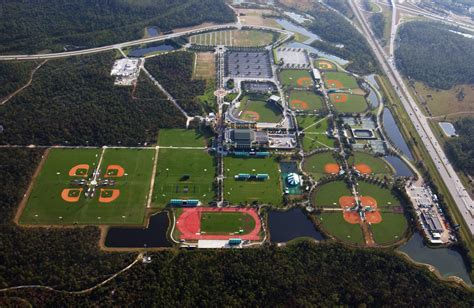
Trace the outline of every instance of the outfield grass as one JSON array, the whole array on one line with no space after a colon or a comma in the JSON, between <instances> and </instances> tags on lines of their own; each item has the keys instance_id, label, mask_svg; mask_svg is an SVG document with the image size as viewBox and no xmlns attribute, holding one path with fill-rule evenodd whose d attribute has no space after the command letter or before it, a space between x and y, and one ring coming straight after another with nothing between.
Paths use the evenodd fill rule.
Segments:
<instances>
[{"instance_id":1,"label":"outfield grass","mask_svg":"<svg viewBox=\"0 0 474 308\"><path fill-rule=\"evenodd\" d=\"M206 146L206 142L207 134L199 129L162 129L159 131L158 144L159 146L168 147L172 146L175 147L202 147Z\"/></svg>"},{"instance_id":2,"label":"outfield grass","mask_svg":"<svg viewBox=\"0 0 474 308\"><path fill-rule=\"evenodd\" d=\"M324 73L324 80L326 88L337 88L354 89L358 89L359 87L356 79L351 75L347 73L343 72L329 72L331 71ZM332 80L336 80L343 84L341 85L343 86L335 85L330 82Z\"/></svg>"},{"instance_id":3,"label":"outfield grass","mask_svg":"<svg viewBox=\"0 0 474 308\"><path fill-rule=\"evenodd\" d=\"M158 163L152 202L153 207L163 208L168 204L171 199L197 199L206 204L214 199L215 195L213 184L216 172L215 167L214 158L205 151L201 150L167 149L160 149L158 156Z\"/></svg>"},{"instance_id":4,"label":"outfield grass","mask_svg":"<svg viewBox=\"0 0 474 308\"><path fill-rule=\"evenodd\" d=\"M244 158L224 157L224 171L225 175L224 186L224 196L226 200L233 204L238 204L247 202L251 203L255 201L259 203L268 204L279 206L282 204L282 187L280 180L279 166L275 159L270 157L266 158ZM265 181L238 181L234 179L234 176L240 173L259 174L269 174L269 179Z\"/></svg>"},{"instance_id":5,"label":"outfield grass","mask_svg":"<svg viewBox=\"0 0 474 308\"><path fill-rule=\"evenodd\" d=\"M352 196L352 192L347 186L345 182L341 181L334 181L323 185L317 188L315 192L312 196L312 201L314 206L319 207L338 208L340 207L339 202L339 198L343 196Z\"/></svg>"},{"instance_id":6,"label":"outfield grass","mask_svg":"<svg viewBox=\"0 0 474 308\"><path fill-rule=\"evenodd\" d=\"M278 75L280 81L283 85L283 86L295 88L304 88L313 86L313 81L312 76L309 71L303 70L281 70ZM300 80L299 84L297 80ZM304 80L303 79L299 78L304 78ZM300 82L305 81L302 83Z\"/></svg>"},{"instance_id":7,"label":"outfield grass","mask_svg":"<svg viewBox=\"0 0 474 308\"><path fill-rule=\"evenodd\" d=\"M329 163L336 163L335 159L334 159L332 150L326 152L318 153L305 158L303 165L303 170L312 176L316 181L323 177L328 175L324 173L324 166Z\"/></svg>"},{"instance_id":8,"label":"outfield grass","mask_svg":"<svg viewBox=\"0 0 474 308\"><path fill-rule=\"evenodd\" d=\"M358 181L358 186L357 188L360 196L369 196L375 198L377 202L379 208L394 206L399 206L400 202L393 194L389 189L380 187L380 186L363 181Z\"/></svg>"},{"instance_id":9,"label":"outfield grass","mask_svg":"<svg viewBox=\"0 0 474 308\"><path fill-rule=\"evenodd\" d=\"M399 213L392 213L382 212L382 222L378 224L372 224L371 229L374 236L375 241L379 244L389 244L397 241L401 239L408 226L407 220L403 214Z\"/></svg>"},{"instance_id":10,"label":"outfield grass","mask_svg":"<svg viewBox=\"0 0 474 308\"><path fill-rule=\"evenodd\" d=\"M304 152L309 152L316 149L321 148L328 148L326 149L334 148L335 144L335 139L330 138L324 133L306 133L305 131L305 135L302 139L302 144Z\"/></svg>"},{"instance_id":11,"label":"outfield grass","mask_svg":"<svg viewBox=\"0 0 474 308\"><path fill-rule=\"evenodd\" d=\"M248 233L254 229L256 224L254 219L250 215L246 213L232 212L201 212L201 233L205 234L216 235L221 234L238 233L242 228L244 234Z\"/></svg>"},{"instance_id":12,"label":"outfield grass","mask_svg":"<svg viewBox=\"0 0 474 308\"><path fill-rule=\"evenodd\" d=\"M393 175L393 171L389 164L383 159L364 152L354 151L352 155L348 159L348 165L362 164L362 163L367 165L371 168L374 175Z\"/></svg>"},{"instance_id":13,"label":"outfield grass","mask_svg":"<svg viewBox=\"0 0 474 308\"><path fill-rule=\"evenodd\" d=\"M280 122L282 118L282 114L280 109L272 103L267 102L258 100L253 100L244 98L241 103L240 108L242 113L240 118L246 120L251 120L254 118L248 118L243 114L247 111L255 112L259 114L259 118L257 122L276 123Z\"/></svg>"},{"instance_id":14,"label":"outfield grass","mask_svg":"<svg viewBox=\"0 0 474 308\"><path fill-rule=\"evenodd\" d=\"M110 189L117 189L121 192L119 198L110 203L99 203L99 189L93 199L86 199L83 192L78 202L66 202L61 197L62 190L68 188L75 188L70 185L71 180L79 177L69 177L69 170L77 164L90 164L89 174L90 176L99 159L102 149L52 149L44 166L35 182L34 187L26 206L20 218L20 224L54 224L58 225L71 224L89 224L93 225L106 224L120 225L125 224L143 224L148 196L155 150L111 149L105 150L101 167L101 175L103 176L108 165L121 165L125 170L125 176L116 178L116 185Z\"/></svg>"},{"instance_id":15,"label":"outfield grass","mask_svg":"<svg viewBox=\"0 0 474 308\"><path fill-rule=\"evenodd\" d=\"M361 244L365 243L360 225L358 224L350 224L344 220L342 212L331 213L327 212L324 212L317 216L323 227L325 231L342 241L352 243Z\"/></svg>"},{"instance_id":16,"label":"outfield grass","mask_svg":"<svg viewBox=\"0 0 474 308\"><path fill-rule=\"evenodd\" d=\"M293 90L295 91L291 91L289 99L289 105L292 110L312 111L316 112L321 110L324 106L324 102L322 97L318 95L311 91ZM300 107L297 105L302 102L308 106Z\"/></svg>"},{"instance_id":17,"label":"outfield grass","mask_svg":"<svg viewBox=\"0 0 474 308\"><path fill-rule=\"evenodd\" d=\"M335 93L331 93L333 94L329 94L330 101L332 102L335 108L338 112L345 113L360 113L365 112L368 108L368 104L364 96L360 95L350 94L344 94L348 97L346 102L335 102L335 97L339 94Z\"/></svg>"}]
</instances>

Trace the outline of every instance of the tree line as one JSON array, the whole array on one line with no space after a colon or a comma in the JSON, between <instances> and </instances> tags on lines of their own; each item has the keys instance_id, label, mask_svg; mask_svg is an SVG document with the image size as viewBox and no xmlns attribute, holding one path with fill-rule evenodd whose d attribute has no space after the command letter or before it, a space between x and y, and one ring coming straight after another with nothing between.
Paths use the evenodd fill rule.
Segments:
<instances>
[{"instance_id":1,"label":"tree line","mask_svg":"<svg viewBox=\"0 0 474 308\"><path fill-rule=\"evenodd\" d=\"M465 172L470 175L474 175L474 118L464 118L454 123L458 135L458 137L451 138L446 142L445 147L447 153L451 161L456 168Z\"/></svg>"}]
</instances>

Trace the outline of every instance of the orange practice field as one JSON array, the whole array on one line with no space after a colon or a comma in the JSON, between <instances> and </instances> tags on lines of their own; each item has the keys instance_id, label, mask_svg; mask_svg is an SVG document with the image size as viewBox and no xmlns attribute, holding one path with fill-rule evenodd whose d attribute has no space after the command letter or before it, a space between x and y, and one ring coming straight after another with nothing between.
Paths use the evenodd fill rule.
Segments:
<instances>
[{"instance_id":1,"label":"orange practice field","mask_svg":"<svg viewBox=\"0 0 474 308\"><path fill-rule=\"evenodd\" d=\"M355 169L361 173L362 174L371 174L372 172L372 170L368 165L361 163L355 165Z\"/></svg>"},{"instance_id":2,"label":"orange practice field","mask_svg":"<svg viewBox=\"0 0 474 308\"><path fill-rule=\"evenodd\" d=\"M340 169L340 166L338 164L334 163L329 163L324 166L324 172L327 174L335 174L339 173Z\"/></svg>"}]
</instances>

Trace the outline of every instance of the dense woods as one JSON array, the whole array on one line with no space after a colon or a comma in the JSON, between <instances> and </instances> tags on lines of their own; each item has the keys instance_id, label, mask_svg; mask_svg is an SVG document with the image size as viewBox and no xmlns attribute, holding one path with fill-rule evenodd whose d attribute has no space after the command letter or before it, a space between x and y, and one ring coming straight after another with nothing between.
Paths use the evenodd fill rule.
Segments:
<instances>
[{"instance_id":1,"label":"dense woods","mask_svg":"<svg viewBox=\"0 0 474 308\"><path fill-rule=\"evenodd\" d=\"M132 87L118 87L113 85L114 78L109 75L114 59L114 53L103 53L98 55L75 57L50 61L37 71L33 83L4 106L0 107L0 123L5 129L0 135L0 144L33 144L46 145L57 144L80 145L135 145L146 142L154 141L158 129L164 127L183 127L186 121L179 112L145 76L140 77L134 99L131 94Z\"/></svg>"},{"instance_id":2,"label":"dense woods","mask_svg":"<svg viewBox=\"0 0 474 308\"><path fill-rule=\"evenodd\" d=\"M0 7L0 53L33 53L45 50L62 51L65 47L71 49L93 47L141 38L146 26L156 26L160 31L165 32L174 28L191 26L207 22L225 23L233 21L235 17L233 11L221 0L185 0L179 1L157 0L109 0L105 1L89 0L63 0L59 1L41 0L32 1L2 0Z\"/></svg>"},{"instance_id":3,"label":"dense woods","mask_svg":"<svg viewBox=\"0 0 474 308\"><path fill-rule=\"evenodd\" d=\"M0 62L0 100L11 94L21 87L26 84L29 79L30 74L37 65L37 63L33 61L26 61L24 62Z\"/></svg>"},{"instance_id":4,"label":"dense woods","mask_svg":"<svg viewBox=\"0 0 474 308\"><path fill-rule=\"evenodd\" d=\"M459 137L454 137L447 141L445 146L447 153L450 157L453 165L471 175L474 175L474 118L465 118L458 121L454 124Z\"/></svg>"},{"instance_id":5,"label":"dense woods","mask_svg":"<svg viewBox=\"0 0 474 308\"><path fill-rule=\"evenodd\" d=\"M372 73L378 70L377 64L373 53L364 37L341 15L319 4L315 3L309 14L315 17L315 21L309 25L309 30L317 34L323 39L327 41L316 41L312 43L313 46L322 50L351 61L348 70L361 74L367 74ZM341 44L344 46L335 46Z\"/></svg>"},{"instance_id":6,"label":"dense woods","mask_svg":"<svg viewBox=\"0 0 474 308\"><path fill-rule=\"evenodd\" d=\"M376 37L380 40L384 39L383 38L386 25L385 20L383 13L374 13L376 14L372 14L369 18L370 25L373 32Z\"/></svg>"},{"instance_id":7,"label":"dense woods","mask_svg":"<svg viewBox=\"0 0 474 308\"><path fill-rule=\"evenodd\" d=\"M206 89L206 80L193 80L192 78L194 58L194 54L189 52L182 52L172 53L158 57L151 58L146 61L145 66L154 77L177 101L184 110L190 115L201 115L203 112L203 108L197 96L203 95Z\"/></svg>"},{"instance_id":8,"label":"dense woods","mask_svg":"<svg viewBox=\"0 0 474 308\"><path fill-rule=\"evenodd\" d=\"M350 19L352 19L354 16L353 12L347 0L325 0L324 2L331 7L337 10Z\"/></svg>"},{"instance_id":9,"label":"dense woods","mask_svg":"<svg viewBox=\"0 0 474 308\"><path fill-rule=\"evenodd\" d=\"M399 30L397 39L398 47L395 52L396 60L398 68L408 77L421 81L432 87L442 89L448 89L455 85L459 84L474 83L474 40L449 31L459 31L458 29L449 27L439 23L413 21L402 25Z\"/></svg>"}]
</instances>

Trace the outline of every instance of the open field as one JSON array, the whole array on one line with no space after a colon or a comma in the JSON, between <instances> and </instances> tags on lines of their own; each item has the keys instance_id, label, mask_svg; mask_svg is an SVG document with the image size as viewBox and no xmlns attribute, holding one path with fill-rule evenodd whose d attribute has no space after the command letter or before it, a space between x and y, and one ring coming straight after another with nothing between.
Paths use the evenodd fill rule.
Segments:
<instances>
[{"instance_id":1,"label":"open field","mask_svg":"<svg viewBox=\"0 0 474 308\"><path fill-rule=\"evenodd\" d=\"M172 146L175 147L206 147L206 139L207 137L204 132L203 132L198 129L162 129L159 131L158 144L159 146L168 147Z\"/></svg>"},{"instance_id":2,"label":"open field","mask_svg":"<svg viewBox=\"0 0 474 308\"><path fill-rule=\"evenodd\" d=\"M335 160L333 156L333 152L331 150L326 152L318 153L305 158L303 165L303 170L312 176L316 181L323 177L328 175L335 174L339 172L339 166Z\"/></svg>"},{"instance_id":3,"label":"open field","mask_svg":"<svg viewBox=\"0 0 474 308\"><path fill-rule=\"evenodd\" d=\"M204 150L163 149L159 149L158 163L153 194L152 203L153 207L163 208L168 204L171 199L197 199L206 204L214 199L215 193L213 187L213 183L215 176L215 169L214 158Z\"/></svg>"},{"instance_id":4,"label":"open field","mask_svg":"<svg viewBox=\"0 0 474 308\"><path fill-rule=\"evenodd\" d=\"M293 90L295 91L291 91L289 98L289 105L292 110L306 111L317 112L323 110L324 102L322 97L318 95L311 91Z\"/></svg>"},{"instance_id":5,"label":"open field","mask_svg":"<svg viewBox=\"0 0 474 308\"><path fill-rule=\"evenodd\" d=\"M315 115L298 115L296 117L299 129L300 130L304 130L305 133L324 133L328 130L329 126L329 120L326 116L326 118L322 118L321 116Z\"/></svg>"},{"instance_id":6,"label":"open field","mask_svg":"<svg viewBox=\"0 0 474 308\"><path fill-rule=\"evenodd\" d=\"M20 218L20 224L42 224L46 225L87 224L95 225L106 224L120 225L125 224L143 224L153 165L155 150L111 149L105 150L100 168L100 178L112 179L116 181L115 185L109 188L97 188L95 197L85 199L85 190L79 186L72 186L71 181L75 179L86 179L91 176L94 169L98 164L102 151L101 149L52 149L46 162L37 179L25 209Z\"/></svg>"},{"instance_id":7,"label":"open field","mask_svg":"<svg viewBox=\"0 0 474 308\"><path fill-rule=\"evenodd\" d=\"M338 239L344 242L354 243L359 244L364 244L364 240L360 225L358 224L349 224L344 220L342 212L324 212L317 216L324 230Z\"/></svg>"},{"instance_id":8,"label":"open field","mask_svg":"<svg viewBox=\"0 0 474 308\"><path fill-rule=\"evenodd\" d=\"M272 10L260 9L252 9L236 8L237 12L244 15L239 17L242 24L246 25L265 26L277 28L282 28L273 18L265 18L264 15L272 15L276 13Z\"/></svg>"},{"instance_id":9,"label":"open field","mask_svg":"<svg viewBox=\"0 0 474 308\"><path fill-rule=\"evenodd\" d=\"M305 88L312 87L314 84L313 79L309 71L303 70L281 70L278 75L278 77L283 86L295 88Z\"/></svg>"},{"instance_id":10,"label":"open field","mask_svg":"<svg viewBox=\"0 0 474 308\"><path fill-rule=\"evenodd\" d=\"M221 45L230 46L250 47L265 46L269 45L277 39L279 34L267 31L253 30L223 30L221 31L217 31L204 33L191 36L189 39L192 44L200 45L213 46Z\"/></svg>"},{"instance_id":11,"label":"open field","mask_svg":"<svg viewBox=\"0 0 474 308\"><path fill-rule=\"evenodd\" d=\"M378 224L372 224L371 229L375 239L376 243L381 244L389 244L397 241L401 239L403 235L407 228L407 221L405 217L402 213L398 213L382 212L381 214L382 218L382 222Z\"/></svg>"},{"instance_id":12,"label":"open field","mask_svg":"<svg viewBox=\"0 0 474 308\"><path fill-rule=\"evenodd\" d=\"M324 133L305 133L305 134L302 139L302 144L304 152L309 152L318 148L324 148L331 149L335 147L335 139L330 138Z\"/></svg>"},{"instance_id":13,"label":"open field","mask_svg":"<svg viewBox=\"0 0 474 308\"><path fill-rule=\"evenodd\" d=\"M255 228L255 220L250 217L247 213L237 212L202 212L201 215L201 234L220 234L239 233L239 230L243 230L244 234L248 233Z\"/></svg>"},{"instance_id":14,"label":"open field","mask_svg":"<svg viewBox=\"0 0 474 308\"><path fill-rule=\"evenodd\" d=\"M369 174L380 175L392 175L393 171L387 162L381 158L372 155L367 153L358 151L354 151L352 155L348 159L348 164L355 167L357 169L362 173L364 173L359 167L363 166L365 170L368 167Z\"/></svg>"},{"instance_id":15,"label":"open field","mask_svg":"<svg viewBox=\"0 0 474 308\"><path fill-rule=\"evenodd\" d=\"M368 109L368 105L366 100L364 96L344 93L330 93L329 96L330 100L333 104L335 108L338 112L345 113L362 113Z\"/></svg>"},{"instance_id":16,"label":"open field","mask_svg":"<svg viewBox=\"0 0 474 308\"><path fill-rule=\"evenodd\" d=\"M275 159L271 157L267 158L244 158L224 157L224 172L225 176L224 185L224 198L233 204L248 203L256 202L266 204L272 204L276 206L280 206L282 202L282 187L280 180L279 166ZM241 173L256 174L269 174L269 179L262 181L237 181L234 176Z\"/></svg>"},{"instance_id":17,"label":"open field","mask_svg":"<svg viewBox=\"0 0 474 308\"><path fill-rule=\"evenodd\" d=\"M210 52L198 52L196 54L193 72L193 79L215 79L216 75L216 61L214 53Z\"/></svg>"},{"instance_id":18,"label":"open field","mask_svg":"<svg viewBox=\"0 0 474 308\"><path fill-rule=\"evenodd\" d=\"M329 72L325 72L323 77L326 88L347 89L358 89L359 87L356 79L351 75L347 73L343 72L335 72L327 71Z\"/></svg>"},{"instance_id":19,"label":"open field","mask_svg":"<svg viewBox=\"0 0 474 308\"><path fill-rule=\"evenodd\" d=\"M282 114L280 108L274 104L261 100L254 100L244 97L241 102L240 109L241 111L240 118L244 120L251 121L271 123L276 123L280 122L282 118Z\"/></svg>"},{"instance_id":20,"label":"open field","mask_svg":"<svg viewBox=\"0 0 474 308\"><path fill-rule=\"evenodd\" d=\"M334 63L328 60L315 60L314 62L314 66L321 71L325 72L330 71L337 71L337 65Z\"/></svg>"},{"instance_id":21,"label":"open field","mask_svg":"<svg viewBox=\"0 0 474 308\"><path fill-rule=\"evenodd\" d=\"M339 202L339 198L343 196L352 196L351 190L349 189L344 181L335 181L328 183L318 187L311 197L313 205L317 207L340 208Z\"/></svg>"},{"instance_id":22,"label":"open field","mask_svg":"<svg viewBox=\"0 0 474 308\"><path fill-rule=\"evenodd\" d=\"M379 208L383 209L384 208L395 206L399 206L400 202L392 193L389 189L380 187L380 186L363 181L358 181L358 187L357 187L360 196L369 196L375 199Z\"/></svg>"}]
</instances>

